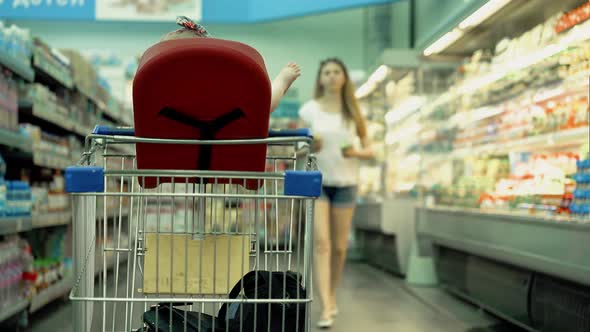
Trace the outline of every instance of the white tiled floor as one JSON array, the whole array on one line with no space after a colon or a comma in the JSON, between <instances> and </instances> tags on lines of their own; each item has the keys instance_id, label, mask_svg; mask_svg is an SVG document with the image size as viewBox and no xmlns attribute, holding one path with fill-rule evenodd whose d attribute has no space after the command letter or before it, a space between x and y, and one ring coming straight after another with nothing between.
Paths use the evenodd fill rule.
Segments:
<instances>
[{"instance_id":1,"label":"white tiled floor","mask_svg":"<svg viewBox=\"0 0 590 332\"><path fill-rule=\"evenodd\" d=\"M474 308L437 289L417 290L411 289L400 279L366 265L352 263L347 266L346 273L338 298L340 313L331 331L340 332L354 331L369 332L388 331L411 332L433 331L444 332L461 332L466 331L495 332L521 331L515 327L505 324L493 326L497 321ZM72 332L72 306L68 303L57 301L34 315L31 319L30 332L45 332L49 331ZM314 308L312 318L314 323L318 316L318 308Z\"/></svg>"}]
</instances>

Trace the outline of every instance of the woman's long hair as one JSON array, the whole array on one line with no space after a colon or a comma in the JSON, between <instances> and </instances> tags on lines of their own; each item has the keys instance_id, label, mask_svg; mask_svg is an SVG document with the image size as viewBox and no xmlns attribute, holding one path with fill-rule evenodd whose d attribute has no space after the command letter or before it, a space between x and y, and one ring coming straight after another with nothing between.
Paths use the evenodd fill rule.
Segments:
<instances>
[{"instance_id":1,"label":"woman's long hair","mask_svg":"<svg viewBox=\"0 0 590 332\"><path fill-rule=\"evenodd\" d=\"M359 138L364 138L367 134L367 130L366 123L361 113L359 105L355 95L355 90L352 82L350 79L347 68L341 60L337 58L328 58L320 63L319 69L317 75L314 97L316 100L324 96L325 91L320 82L321 74L325 66L330 63L333 63L341 67L345 77L345 83L342 89L341 94L343 108L343 112L347 121L354 121Z\"/></svg>"}]
</instances>

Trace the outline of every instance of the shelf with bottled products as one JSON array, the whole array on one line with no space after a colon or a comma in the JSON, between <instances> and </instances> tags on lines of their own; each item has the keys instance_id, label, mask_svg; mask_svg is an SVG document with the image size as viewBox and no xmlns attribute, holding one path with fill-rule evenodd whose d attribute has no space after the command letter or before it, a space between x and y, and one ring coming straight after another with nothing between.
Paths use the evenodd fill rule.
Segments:
<instances>
[{"instance_id":1,"label":"shelf with bottled products","mask_svg":"<svg viewBox=\"0 0 590 332\"><path fill-rule=\"evenodd\" d=\"M36 71L36 79L48 85L58 85L61 87L68 89L72 89L74 85L69 61L66 56L56 49L48 45L38 38L33 38L33 67Z\"/></svg>"},{"instance_id":2,"label":"shelf with bottled products","mask_svg":"<svg viewBox=\"0 0 590 332\"><path fill-rule=\"evenodd\" d=\"M5 68L19 77L26 81L31 82L34 80L34 74L35 74L30 62L31 56L30 32L26 29L22 29L14 25L6 26L0 20L0 45L4 45L0 49L0 68Z\"/></svg>"},{"instance_id":3,"label":"shelf with bottled products","mask_svg":"<svg viewBox=\"0 0 590 332\"><path fill-rule=\"evenodd\" d=\"M31 32L14 26L7 26L0 20L0 247L13 238L28 243L30 262L19 261L10 266L9 274L2 272L2 291L9 289L14 298L0 298L0 322L21 312L35 312L53 301L66 295L73 283L70 240L72 223L72 212L69 196L65 193L62 172L64 168L76 163L81 158L85 136L91 133L93 126L104 123L119 126L132 124L131 110L112 95L114 90L105 85L93 64L79 52L70 50L58 50L39 39L31 36ZM5 280L7 275L22 287L16 287Z\"/></svg>"}]
</instances>

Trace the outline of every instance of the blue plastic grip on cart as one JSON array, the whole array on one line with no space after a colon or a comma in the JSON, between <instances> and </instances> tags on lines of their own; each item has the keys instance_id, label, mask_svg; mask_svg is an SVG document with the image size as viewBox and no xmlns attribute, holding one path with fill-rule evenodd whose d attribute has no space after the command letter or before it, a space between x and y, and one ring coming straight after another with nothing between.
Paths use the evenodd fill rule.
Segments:
<instances>
[{"instance_id":1,"label":"blue plastic grip on cart","mask_svg":"<svg viewBox=\"0 0 590 332\"><path fill-rule=\"evenodd\" d=\"M96 125L92 133L97 135L120 136L133 136L135 135L134 128L130 127L115 127L100 125Z\"/></svg>"},{"instance_id":2,"label":"blue plastic grip on cart","mask_svg":"<svg viewBox=\"0 0 590 332\"><path fill-rule=\"evenodd\" d=\"M302 128L298 129L292 129L270 130L269 133L269 137L273 138L284 137L302 137L313 138L313 136L311 130L307 128Z\"/></svg>"},{"instance_id":3,"label":"blue plastic grip on cart","mask_svg":"<svg viewBox=\"0 0 590 332\"><path fill-rule=\"evenodd\" d=\"M71 166L66 168L65 173L65 186L66 192L74 193L104 192L104 168L100 167L76 166Z\"/></svg>"},{"instance_id":4,"label":"blue plastic grip on cart","mask_svg":"<svg viewBox=\"0 0 590 332\"><path fill-rule=\"evenodd\" d=\"M322 187L322 174L318 171L288 171L285 173L284 194L287 196L318 197L321 195Z\"/></svg>"}]
</instances>

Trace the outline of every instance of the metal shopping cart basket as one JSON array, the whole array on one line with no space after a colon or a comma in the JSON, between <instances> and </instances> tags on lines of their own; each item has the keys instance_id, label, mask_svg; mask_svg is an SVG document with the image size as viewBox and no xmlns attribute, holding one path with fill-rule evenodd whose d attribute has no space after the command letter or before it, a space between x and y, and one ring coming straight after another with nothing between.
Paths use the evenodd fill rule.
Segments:
<instances>
[{"instance_id":1,"label":"metal shopping cart basket","mask_svg":"<svg viewBox=\"0 0 590 332\"><path fill-rule=\"evenodd\" d=\"M321 174L315 170L313 159L309 153L310 134L304 130L272 132L267 139L211 141L134 138L133 130L98 127L86 139L84 152L79 165L66 169L66 188L72 195L74 210L73 244L75 281L70 297L74 304L74 331L310 331L311 273L313 199L319 196L321 189ZM191 144L204 145L267 144L267 169L262 172L171 170L140 170L136 168L135 144ZM149 177L159 185L152 189L141 185ZM249 191L246 181L257 181L258 189Z\"/></svg>"}]
</instances>

